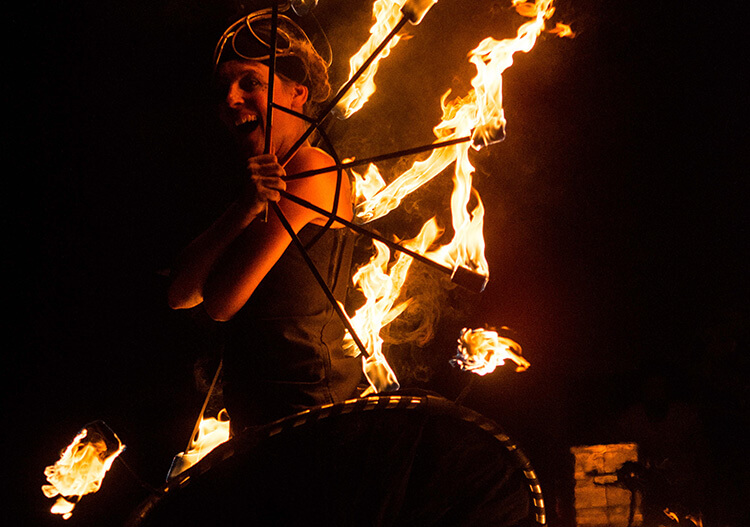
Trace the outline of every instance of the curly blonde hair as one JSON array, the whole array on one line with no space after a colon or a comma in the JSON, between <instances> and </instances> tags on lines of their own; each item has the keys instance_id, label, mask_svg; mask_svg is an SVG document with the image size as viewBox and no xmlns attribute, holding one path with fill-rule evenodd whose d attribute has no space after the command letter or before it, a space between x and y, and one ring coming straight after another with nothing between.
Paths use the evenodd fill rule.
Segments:
<instances>
[{"instance_id":1,"label":"curly blonde hair","mask_svg":"<svg viewBox=\"0 0 750 527\"><path fill-rule=\"evenodd\" d=\"M311 109L327 100L331 92L328 73L328 66L309 41L298 40L291 43L290 50L282 56L276 58L277 73L281 76L308 87L308 101L304 110Z\"/></svg>"}]
</instances>

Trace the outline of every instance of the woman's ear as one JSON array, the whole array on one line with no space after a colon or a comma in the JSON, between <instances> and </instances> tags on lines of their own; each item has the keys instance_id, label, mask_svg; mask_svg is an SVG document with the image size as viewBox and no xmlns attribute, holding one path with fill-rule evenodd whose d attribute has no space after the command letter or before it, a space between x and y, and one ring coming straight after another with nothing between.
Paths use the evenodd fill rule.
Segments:
<instances>
[{"instance_id":1,"label":"woman's ear","mask_svg":"<svg viewBox=\"0 0 750 527\"><path fill-rule=\"evenodd\" d=\"M294 82L292 85L292 93L293 97L292 102L292 109L300 112L301 113L304 106L308 99L309 92L307 87L301 84Z\"/></svg>"}]
</instances>

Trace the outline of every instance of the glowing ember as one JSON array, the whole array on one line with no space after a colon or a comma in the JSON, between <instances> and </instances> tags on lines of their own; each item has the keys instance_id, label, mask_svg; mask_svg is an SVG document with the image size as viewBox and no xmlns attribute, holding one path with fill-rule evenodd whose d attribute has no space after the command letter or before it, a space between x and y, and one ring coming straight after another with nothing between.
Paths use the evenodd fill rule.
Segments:
<instances>
[{"instance_id":1,"label":"glowing ember","mask_svg":"<svg viewBox=\"0 0 750 527\"><path fill-rule=\"evenodd\" d=\"M61 453L61 457L54 465L46 467L44 473L50 485L42 485L42 490L46 497L51 498L59 496L51 509L52 513L61 515L65 519L69 519L76 504L83 495L96 492L100 489L104 477L115 459L125 448L118 437L101 421L87 425L81 430L67 448Z\"/></svg>"},{"instance_id":2,"label":"glowing ember","mask_svg":"<svg viewBox=\"0 0 750 527\"><path fill-rule=\"evenodd\" d=\"M230 433L230 422L228 414L225 409L222 409L216 418L206 418L202 419L198 427L198 431L192 439L188 448L185 452L177 454L173 460L167 479L173 478L193 466L215 448L229 439Z\"/></svg>"},{"instance_id":3,"label":"glowing ember","mask_svg":"<svg viewBox=\"0 0 750 527\"><path fill-rule=\"evenodd\" d=\"M548 31L550 33L555 34L562 38L563 37L575 38L575 33L569 25L557 22L556 27Z\"/></svg>"},{"instance_id":4,"label":"glowing ember","mask_svg":"<svg viewBox=\"0 0 750 527\"><path fill-rule=\"evenodd\" d=\"M494 371L496 367L504 364L505 360L510 360L515 363L517 372L525 371L531 364L520 356L521 348L515 341L498 335L496 331L480 329L468 329L464 328L459 339L456 357L450 361L452 365L459 367L463 371L469 371L483 376Z\"/></svg>"}]
</instances>

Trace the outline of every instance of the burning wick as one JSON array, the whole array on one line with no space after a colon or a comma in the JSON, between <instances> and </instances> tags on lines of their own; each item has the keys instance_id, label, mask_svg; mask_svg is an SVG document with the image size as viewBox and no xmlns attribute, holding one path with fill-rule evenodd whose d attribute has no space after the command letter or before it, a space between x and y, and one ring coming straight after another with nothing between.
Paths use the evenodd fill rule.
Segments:
<instances>
[{"instance_id":1,"label":"burning wick","mask_svg":"<svg viewBox=\"0 0 750 527\"><path fill-rule=\"evenodd\" d=\"M114 432L102 421L96 421L85 426L77 435L69 446L62 452L59 460L53 465L46 467L44 473L50 485L42 485L42 492L49 498L59 497L51 509L52 514L61 514L64 519L69 519L75 506L83 495L98 491L107 472L115 459L125 448Z\"/></svg>"},{"instance_id":2,"label":"burning wick","mask_svg":"<svg viewBox=\"0 0 750 527\"><path fill-rule=\"evenodd\" d=\"M230 434L230 422L228 414L226 410L222 409L216 418L205 418L201 420L197 431L191 441L187 450L176 455L173 460L172 465L168 474L167 480L174 478L194 465L219 445L229 440Z\"/></svg>"},{"instance_id":3,"label":"burning wick","mask_svg":"<svg viewBox=\"0 0 750 527\"><path fill-rule=\"evenodd\" d=\"M489 277L460 265L455 268L451 277L451 281L461 286L470 291L478 293L483 292L489 280Z\"/></svg>"},{"instance_id":4,"label":"burning wick","mask_svg":"<svg viewBox=\"0 0 750 527\"><path fill-rule=\"evenodd\" d=\"M531 364L520 356L521 348L515 341L505 337L500 337L496 331L481 329L470 329L464 328L458 340L457 355L449 362L454 366L459 368L463 371L469 371L483 376L494 371L496 367L504 364L505 360L511 360L517 365L516 372L525 371Z\"/></svg>"}]
</instances>

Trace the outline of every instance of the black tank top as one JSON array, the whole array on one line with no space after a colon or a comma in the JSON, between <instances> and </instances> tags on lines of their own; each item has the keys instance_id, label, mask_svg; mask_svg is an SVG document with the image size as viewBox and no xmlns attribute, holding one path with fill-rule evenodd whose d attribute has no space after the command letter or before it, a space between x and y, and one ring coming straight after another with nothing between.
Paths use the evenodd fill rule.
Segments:
<instances>
[{"instance_id":1,"label":"black tank top","mask_svg":"<svg viewBox=\"0 0 750 527\"><path fill-rule=\"evenodd\" d=\"M342 347L344 326L296 246L292 243L259 285L249 300L227 325L227 342L224 357L224 399L233 426L247 426L270 421L309 407L338 402L353 397L362 378L361 358L345 357ZM354 235L347 229L327 229L309 223L298 234L309 255L336 298L343 303L349 281Z\"/></svg>"}]
</instances>

